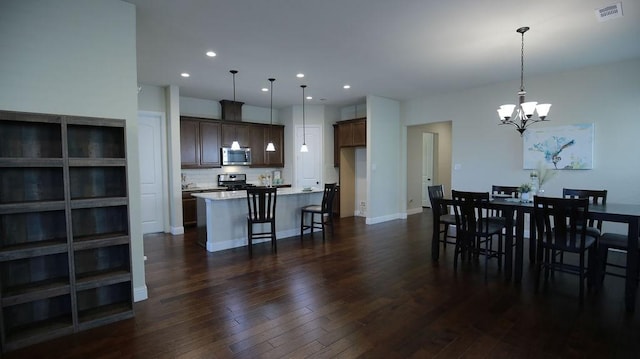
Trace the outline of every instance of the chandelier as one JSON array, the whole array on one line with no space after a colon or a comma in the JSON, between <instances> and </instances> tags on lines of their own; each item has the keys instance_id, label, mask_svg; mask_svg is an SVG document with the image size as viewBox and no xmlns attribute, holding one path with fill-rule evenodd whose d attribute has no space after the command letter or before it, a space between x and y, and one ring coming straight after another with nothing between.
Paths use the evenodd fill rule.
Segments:
<instances>
[{"instance_id":1,"label":"chandelier","mask_svg":"<svg viewBox=\"0 0 640 359\"><path fill-rule=\"evenodd\" d=\"M537 122L545 121L551 105L547 103L543 104L539 104L535 101L525 102L525 98L526 92L524 88L524 34L531 28L527 27L521 27L516 30L521 36L521 69L520 78L521 82L518 94L518 105L511 104L507 104L500 106L497 111L500 119L500 125L509 124L515 126L521 137L528 126ZM533 117L535 113L538 117Z\"/></svg>"}]
</instances>

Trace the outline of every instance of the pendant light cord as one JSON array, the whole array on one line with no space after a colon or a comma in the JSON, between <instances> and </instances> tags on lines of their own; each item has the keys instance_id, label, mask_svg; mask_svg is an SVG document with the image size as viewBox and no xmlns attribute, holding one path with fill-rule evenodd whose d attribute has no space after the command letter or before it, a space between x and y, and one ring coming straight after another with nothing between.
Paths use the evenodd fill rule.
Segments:
<instances>
[{"instance_id":1,"label":"pendant light cord","mask_svg":"<svg viewBox=\"0 0 640 359\"><path fill-rule=\"evenodd\" d=\"M270 120L269 135L269 139L271 143L272 141L272 122L273 102L273 83L275 80L275 78L271 78L267 79L270 81Z\"/></svg>"},{"instance_id":2,"label":"pendant light cord","mask_svg":"<svg viewBox=\"0 0 640 359\"><path fill-rule=\"evenodd\" d=\"M301 85L303 91L302 92L303 96L302 97L302 109L303 127L303 145L306 145L306 140L305 121L305 91L306 85Z\"/></svg>"}]
</instances>

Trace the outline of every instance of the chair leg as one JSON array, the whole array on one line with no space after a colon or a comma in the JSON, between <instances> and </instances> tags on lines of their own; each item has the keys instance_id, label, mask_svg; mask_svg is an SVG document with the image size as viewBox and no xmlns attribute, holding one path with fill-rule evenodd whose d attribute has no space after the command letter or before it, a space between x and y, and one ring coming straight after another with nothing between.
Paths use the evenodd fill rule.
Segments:
<instances>
[{"instance_id":1,"label":"chair leg","mask_svg":"<svg viewBox=\"0 0 640 359\"><path fill-rule=\"evenodd\" d=\"M304 225L304 220L305 212L303 211L301 211L300 229L300 239L301 243L303 239Z\"/></svg>"},{"instance_id":2,"label":"chair leg","mask_svg":"<svg viewBox=\"0 0 640 359\"><path fill-rule=\"evenodd\" d=\"M249 256L251 259L252 255L252 225L249 221L248 224L248 250Z\"/></svg>"},{"instance_id":3,"label":"chair leg","mask_svg":"<svg viewBox=\"0 0 640 359\"><path fill-rule=\"evenodd\" d=\"M276 252L277 254L277 241L275 227L275 223L272 223L271 226L271 236L272 248L275 254Z\"/></svg>"},{"instance_id":4,"label":"chair leg","mask_svg":"<svg viewBox=\"0 0 640 359\"><path fill-rule=\"evenodd\" d=\"M324 243L325 240L325 223L324 214L322 213L320 213L320 218L322 234L322 239Z\"/></svg>"}]
</instances>

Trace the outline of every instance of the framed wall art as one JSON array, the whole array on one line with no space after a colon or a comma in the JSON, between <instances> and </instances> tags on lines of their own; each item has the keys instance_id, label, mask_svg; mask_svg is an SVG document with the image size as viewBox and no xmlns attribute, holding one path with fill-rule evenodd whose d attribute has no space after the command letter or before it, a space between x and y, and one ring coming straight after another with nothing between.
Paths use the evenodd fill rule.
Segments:
<instances>
[{"instance_id":1,"label":"framed wall art","mask_svg":"<svg viewBox=\"0 0 640 359\"><path fill-rule=\"evenodd\" d=\"M578 124L572 125L552 127L528 128L523 135L523 169L535 169L541 164L546 168L553 169L576 170L593 168L594 128L594 124Z\"/></svg>"}]
</instances>

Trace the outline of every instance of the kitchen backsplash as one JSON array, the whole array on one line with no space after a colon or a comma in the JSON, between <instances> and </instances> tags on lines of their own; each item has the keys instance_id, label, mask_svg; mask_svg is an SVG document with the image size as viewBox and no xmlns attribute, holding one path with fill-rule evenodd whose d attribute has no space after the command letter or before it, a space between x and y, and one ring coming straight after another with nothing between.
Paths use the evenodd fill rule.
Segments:
<instances>
[{"instance_id":1,"label":"kitchen backsplash","mask_svg":"<svg viewBox=\"0 0 640 359\"><path fill-rule=\"evenodd\" d=\"M277 170L281 172L281 178L283 179L283 183L291 185L292 181L290 174L283 168L253 168L242 166L227 166L222 168L208 169L182 169L181 173L186 176L185 183L204 184L217 184L217 175L223 173L243 173L247 175L247 183L259 184L258 176L262 174L273 174L273 171Z\"/></svg>"}]
</instances>

